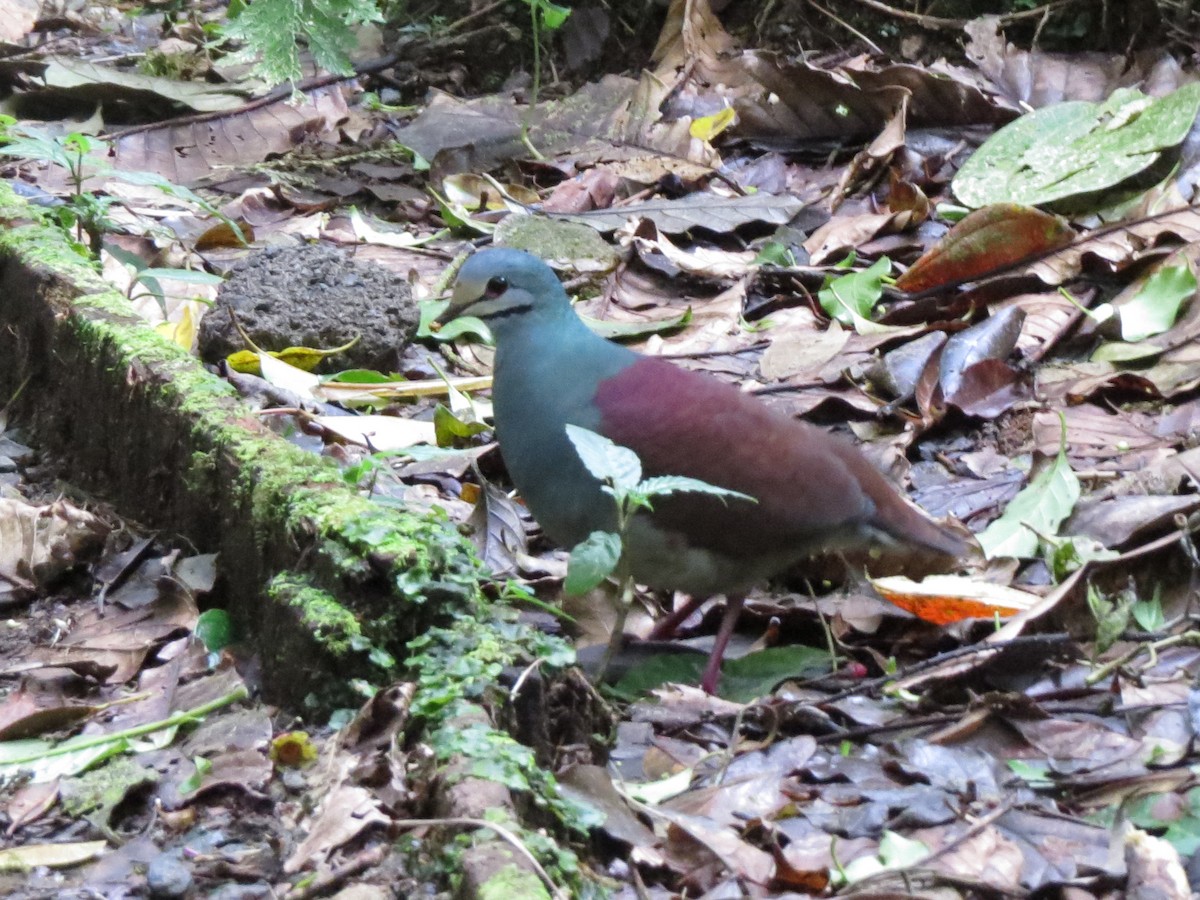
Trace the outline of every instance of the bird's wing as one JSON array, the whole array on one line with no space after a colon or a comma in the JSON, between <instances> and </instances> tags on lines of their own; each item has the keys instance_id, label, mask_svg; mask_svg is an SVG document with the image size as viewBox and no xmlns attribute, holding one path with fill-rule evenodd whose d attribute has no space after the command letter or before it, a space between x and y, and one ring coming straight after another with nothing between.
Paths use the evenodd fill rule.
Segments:
<instances>
[{"instance_id":1,"label":"bird's wing","mask_svg":"<svg viewBox=\"0 0 1200 900\"><path fill-rule=\"evenodd\" d=\"M760 401L716 379L646 357L599 384L595 400L605 436L637 452L647 475L684 475L756 497L757 503L721 500L693 492L655 502L655 522L684 533L692 544L732 554L766 552L807 545L817 546L861 526L873 525L877 505L871 476L894 495L882 476L864 461L868 475L856 470L861 457L854 447L814 426L794 421L769 409Z\"/></svg>"}]
</instances>

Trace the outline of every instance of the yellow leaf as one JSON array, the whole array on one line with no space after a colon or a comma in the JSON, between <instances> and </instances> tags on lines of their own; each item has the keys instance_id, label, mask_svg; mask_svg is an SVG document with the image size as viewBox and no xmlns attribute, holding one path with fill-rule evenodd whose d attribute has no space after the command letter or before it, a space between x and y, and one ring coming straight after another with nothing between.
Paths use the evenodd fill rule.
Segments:
<instances>
[{"instance_id":1,"label":"yellow leaf","mask_svg":"<svg viewBox=\"0 0 1200 900\"><path fill-rule=\"evenodd\" d=\"M316 349L301 347L289 347L282 351L270 353L272 356L306 372L312 372L325 357L337 351L324 351Z\"/></svg>"},{"instance_id":2,"label":"yellow leaf","mask_svg":"<svg viewBox=\"0 0 1200 900\"><path fill-rule=\"evenodd\" d=\"M182 314L178 322L164 322L156 326L155 331L190 352L195 344L198 323L193 303L185 303L183 307Z\"/></svg>"},{"instance_id":3,"label":"yellow leaf","mask_svg":"<svg viewBox=\"0 0 1200 900\"><path fill-rule=\"evenodd\" d=\"M689 129L690 135L694 138L708 142L716 137L733 124L736 120L736 113L732 107L726 107L714 115L702 117L693 121Z\"/></svg>"},{"instance_id":4,"label":"yellow leaf","mask_svg":"<svg viewBox=\"0 0 1200 900\"><path fill-rule=\"evenodd\" d=\"M237 372L244 374L261 375L261 370L258 353L250 350L240 350L227 356L226 361L230 368Z\"/></svg>"},{"instance_id":5,"label":"yellow leaf","mask_svg":"<svg viewBox=\"0 0 1200 900\"><path fill-rule=\"evenodd\" d=\"M324 358L346 351L355 345L361 339L357 336L342 346L326 350L302 347L288 347L281 351L268 351L268 355L302 371L311 373ZM236 371L244 374L261 375L261 365L258 352L243 350L229 355L226 359L228 365Z\"/></svg>"}]
</instances>

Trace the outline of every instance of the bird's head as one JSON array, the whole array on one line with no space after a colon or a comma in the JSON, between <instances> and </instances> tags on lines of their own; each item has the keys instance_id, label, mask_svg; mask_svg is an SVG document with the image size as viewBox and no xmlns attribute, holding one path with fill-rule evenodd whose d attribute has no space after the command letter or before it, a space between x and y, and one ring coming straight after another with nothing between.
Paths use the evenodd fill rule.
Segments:
<instances>
[{"instance_id":1,"label":"bird's head","mask_svg":"<svg viewBox=\"0 0 1200 900\"><path fill-rule=\"evenodd\" d=\"M556 275L542 260L526 252L507 248L494 248L481 251L467 260L460 269L453 291L450 305L438 318L438 323L445 323L462 316L472 316L483 320L496 334L521 321L527 322L557 317L570 310L569 300Z\"/></svg>"}]
</instances>

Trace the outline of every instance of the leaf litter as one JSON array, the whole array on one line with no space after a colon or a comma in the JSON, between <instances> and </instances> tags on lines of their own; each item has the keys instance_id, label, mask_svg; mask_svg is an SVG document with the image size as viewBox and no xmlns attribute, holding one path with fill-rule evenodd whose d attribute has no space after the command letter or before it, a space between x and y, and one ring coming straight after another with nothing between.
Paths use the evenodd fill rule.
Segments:
<instances>
[{"instance_id":1,"label":"leaf litter","mask_svg":"<svg viewBox=\"0 0 1200 900\"><path fill-rule=\"evenodd\" d=\"M27 102L111 90L158 111L154 125L117 132L86 189L109 197L126 234L102 237L130 255L120 288L135 293L133 271L227 269L249 251L237 241L207 238L216 210L250 227L255 245L315 240L346 247L408 279L418 300L438 297L464 241L531 214L585 224L619 248L611 263L573 268L571 285L598 326L736 382L793 414L851 421L926 509L967 522L986 552L950 582L908 582L891 577L886 555L868 566L878 592L831 566L750 598L743 654L726 668L727 698L710 698L689 687L718 604L685 623L684 638L624 667L623 714L607 764L562 768L561 784L607 815L593 864L615 878L617 896L920 891L996 897L1069 889L1073 896L1182 895L1200 843L1200 798L1190 763L1195 727L1194 545L1196 348L1194 162L1184 141L1195 93L1164 56L1141 55L1123 72L1119 58L1031 55L1009 44L993 19L969 25L971 69L936 60L928 70L849 56L836 66L795 62L768 49L742 49L705 2L675 3L641 79L611 76L531 109L514 93L467 99L440 93L410 120L364 105L346 83L309 88L291 105L250 83L183 91L181 83L58 58L44 81L17 80ZM0 497L0 598L27 614L0 652L7 701L0 729L27 775L5 789L6 835L0 870L64 868L101 893L157 865L209 887L233 880L270 887L382 868L381 836L430 798L404 775L416 749L347 731L316 736L321 772L273 766L270 749L282 715L248 703L236 653L215 657L194 638L200 613L179 554L94 525L94 515L58 499ZM316 406L302 417L308 445L348 463L381 502L439 505L474 528L482 556L553 595L563 566L502 487L496 454L458 408L440 416L422 386L455 383L484 391L492 355L468 334L440 344L409 343L375 382L334 380L336 358L308 375L266 355L256 402L286 432L279 396ZM1069 112L1076 142L1050 194L1004 190L1042 165L1040 124ZM189 347L210 297L183 282L144 311ZM405 685L377 695L358 715L399 736L407 717ZM1027 167L972 186L972 171L994 166L1015 133ZM50 192L66 185L62 168L38 159L13 168ZM603 602L590 597L571 629L605 643ZM121 182L104 167L152 173L205 195ZM63 581L90 577L109 609L103 616L85 589L69 604ZM858 139L862 155L813 152L823 138ZM352 418L324 405L339 398L372 414ZM1008 122L1006 136L972 155L985 136ZM171 120L164 102L205 111ZM1154 85L1153 101L1128 91L1134 80ZM950 144L931 139L935 127L962 131ZM1124 167L1084 178L1113 155ZM721 128L692 129L726 109ZM1052 201L1059 215L1014 203Z\"/></svg>"}]
</instances>

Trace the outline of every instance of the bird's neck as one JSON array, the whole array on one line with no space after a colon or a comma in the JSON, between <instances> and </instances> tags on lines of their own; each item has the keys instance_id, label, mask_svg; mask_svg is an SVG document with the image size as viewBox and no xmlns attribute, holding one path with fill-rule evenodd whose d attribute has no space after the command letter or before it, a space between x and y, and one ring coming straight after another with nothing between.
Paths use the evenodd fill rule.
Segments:
<instances>
[{"instance_id":1,"label":"bird's neck","mask_svg":"<svg viewBox=\"0 0 1200 900\"><path fill-rule=\"evenodd\" d=\"M496 372L499 379L523 373L528 377L521 380L569 377L573 379L605 378L631 363L635 357L632 352L601 337L588 328L568 305L560 309L542 310L535 314L522 316L512 321L496 323Z\"/></svg>"},{"instance_id":2,"label":"bird's neck","mask_svg":"<svg viewBox=\"0 0 1200 900\"><path fill-rule=\"evenodd\" d=\"M564 307L563 314L552 311L504 323L496 331L496 346L494 402L508 413L510 421L529 420L560 431L565 420L595 430L598 424L593 403L598 384L635 362L636 354L597 335L588 328L569 307Z\"/></svg>"}]
</instances>

